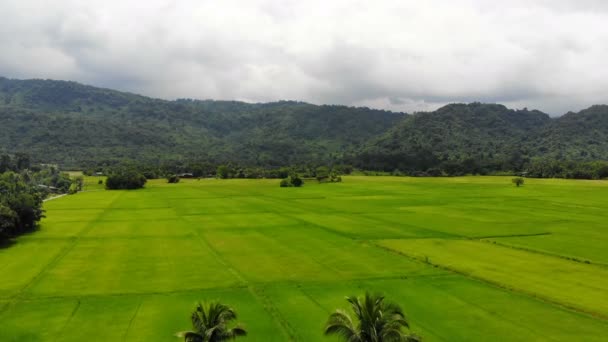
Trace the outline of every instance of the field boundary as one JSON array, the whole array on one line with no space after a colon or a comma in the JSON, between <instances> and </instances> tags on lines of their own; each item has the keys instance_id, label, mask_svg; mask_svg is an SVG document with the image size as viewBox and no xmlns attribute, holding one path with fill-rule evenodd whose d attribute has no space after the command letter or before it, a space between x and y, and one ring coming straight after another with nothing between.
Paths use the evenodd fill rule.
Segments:
<instances>
[{"instance_id":1,"label":"field boundary","mask_svg":"<svg viewBox=\"0 0 608 342\"><path fill-rule=\"evenodd\" d=\"M608 321L608 315L584 309L557 301L538 294L509 286L508 285L485 278L472 275L466 272L460 271L451 267L431 262L429 258L421 259L416 257L378 244L372 241L369 242L378 247L407 258L421 262L437 268L439 268L467 278L515 293L519 293L556 306L594 318L604 321Z\"/></svg>"},{"instance_id":2,"label":"field boundary","mask_svg":"<svg viewBox=\"0 0 608 342\"><path fill-rule=\"evenodd\" d=\"M590 260L576 257L572 256L563 255L546 251L541 250L528 247L518 246L501 242L496 241L490 239L498 239L502 237L492 237L488 238L482 238L477 241L486 243L493 244L503 247L542 255L554 257L578 263L589 265L593 265L601 267L608 268L608 264L595 262ZM506 239L510 236L505 236ZM542 234L545 235L550 235L548 234Z\"/></svg>"}]
</instances>

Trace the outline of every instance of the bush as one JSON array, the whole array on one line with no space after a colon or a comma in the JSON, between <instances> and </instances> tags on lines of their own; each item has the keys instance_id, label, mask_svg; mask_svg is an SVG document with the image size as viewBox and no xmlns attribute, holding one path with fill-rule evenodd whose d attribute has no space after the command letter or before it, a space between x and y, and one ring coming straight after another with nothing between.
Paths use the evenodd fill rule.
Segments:
<instances>
[{"instance_id":1,"label":"bush","mask_svg":"<svg viewBox=\"0 0 608 342\"><path fill-rule=\"evenodd\" d=\"M280 183L280 187L301 187L304 183L302 179L297 175L293 175L286 178L282 179Z\"/></svg>"},{"instance_id":2,"label":"bush","mask_svg":"<svg viewBox=\"0 0 608 342\"><path fill-rule=\"evenodd\" d=\"M167 179L168 183L179 183L180 181L180 177L177 175L170 175Z\"/></svg>"},{"instance_id":3,"label":"bush","mask_svg":"<svg viewBox=\"0 0 608 342\"><path fill-rule=\"evenodd\" d=\"M69 188L67 193L71 195L74 194L76 194L79 190L78 184L73 182Z\"/></svg>"},{"instance_id":4,"label":"bush","mask_svg":"<svg viewBox=\"0 0 608 342\"><path fill-rule=\"evenodd\" d=\"M291 180L291 184L295 187L300 187L302 186L304 182L303 181L300 177L296 175L292 175L290 178Z\"/></svg>"},{"instance_id":5,"label":"bush","mask_svg":"<svg viewBox=\"0 0 608 342\"><path fill-rule=\"evenodd\" d=\"M513 183L518 187L519 187L524 184L524 179L521 177L517 177L512 179L512 183Z\"/></svg>"},{"instance_id":6,"label":"bush","mask_svg":"<svg viewBox=\"0 0 608 342\"><path fill-rule=\"evenodd\" d=\"M122 170L113 173L109 175L106 181L106 189L110 190L121 189L136 189L143 188L147 180L144 175L134 170Z\"/></svg>"},{"instance_id":7,"label":"bush","mask_svg":"<svg viewBox=\"0 0 608 342\"><path fill-rule=\"evenodd\" d=\"M98 185L102 185L103 184L103 180L99 179L101 180L98 180Z\"/></svg>"}]
</instances>

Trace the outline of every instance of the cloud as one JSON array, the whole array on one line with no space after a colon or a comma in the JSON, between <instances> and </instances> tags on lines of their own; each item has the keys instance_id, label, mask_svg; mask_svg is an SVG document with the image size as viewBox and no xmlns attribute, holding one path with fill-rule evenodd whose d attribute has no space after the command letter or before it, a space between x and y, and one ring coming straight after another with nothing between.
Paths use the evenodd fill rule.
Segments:
<instances>
[{"instance_id":1,"label":"cloud","mask_svg":"<svg viewBox=\"0 0 608 342\"><path fill-rule=\"evenodd\" d=\"M11 77L67 79L169 99L182 97L244 100L256 102L290 99L321 103L364 105L402 111L432 110L446 103L475 101L504 103L508 106L535 108L557 115L599 103L608 103L608 24L608 2L600 0L514 0L501 3L481 0L377 1L195 1L69 1L5 0L0 3L0 74Z\"/></svg>"}]
</instances>

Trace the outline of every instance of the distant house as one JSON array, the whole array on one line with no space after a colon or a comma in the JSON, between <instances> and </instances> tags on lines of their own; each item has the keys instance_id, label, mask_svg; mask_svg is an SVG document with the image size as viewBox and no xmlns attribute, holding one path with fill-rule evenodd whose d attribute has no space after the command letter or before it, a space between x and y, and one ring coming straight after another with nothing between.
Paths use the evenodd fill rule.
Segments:
<instances>
[{"instance_id":1,"label":"distant house","mask_svg":"<svg viewBox=\"0 0 608 342\"><path fill-rule=\"evenodd\" d=\"M103 172L95 172L95 176L103 176Z\"/></svg>"},{"instance_id":2,"label":"distant house","mask_svg":"<svg viewBox=\"0 0 608 342\"><path fill-rule=\"evenodd\" d=\"M177 175L181 178L194 178L194 175L191 173L182 173Z\"/></svg>"},{"instance_id":3,"label":"distant house","mask_svg":"<svg viewBox=\"0 0 608 342\"><path fill-rule=\"evenodd\" d=\"M55 193L59 193L60 191L60 189L52 186L48 186L43 184L40 184L36 185L40 188L42 188L48 190L50 192Z\"/></svg>"}]
</instances>

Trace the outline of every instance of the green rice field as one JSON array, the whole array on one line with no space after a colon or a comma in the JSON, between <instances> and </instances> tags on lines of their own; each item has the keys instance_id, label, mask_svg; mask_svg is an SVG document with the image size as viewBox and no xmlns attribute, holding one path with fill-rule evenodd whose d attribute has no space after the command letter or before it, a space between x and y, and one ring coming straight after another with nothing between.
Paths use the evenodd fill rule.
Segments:
<instances>
[{"instance_id":1,"label":"green rice field","mask_svg":"<svg viewBox=\"0 0 608 342\"><path fill-rule=\"evenodd\" d=\"M46 215L39 230L22 237L9 246L0 247L0 341L180 341L174 333L191 328L189 317L197 301L217 299L234 307L249 333L242 341L339 341L322 335L325 321L333 310L347 307L345 296L363 294L366 290L382 293L403 307L415 333L427 341L606 341L608 334L608 181L539 180L527 179L524 187L515 188L508 177L419 178L349 176L342 183L324 184L308 181L303 188L280 188L277 180L185 180L175 185L162 180L149 181L145 189L133 191L107 191L91 176L83 192L45 202Z\"/></svg>"}]
</instances>

